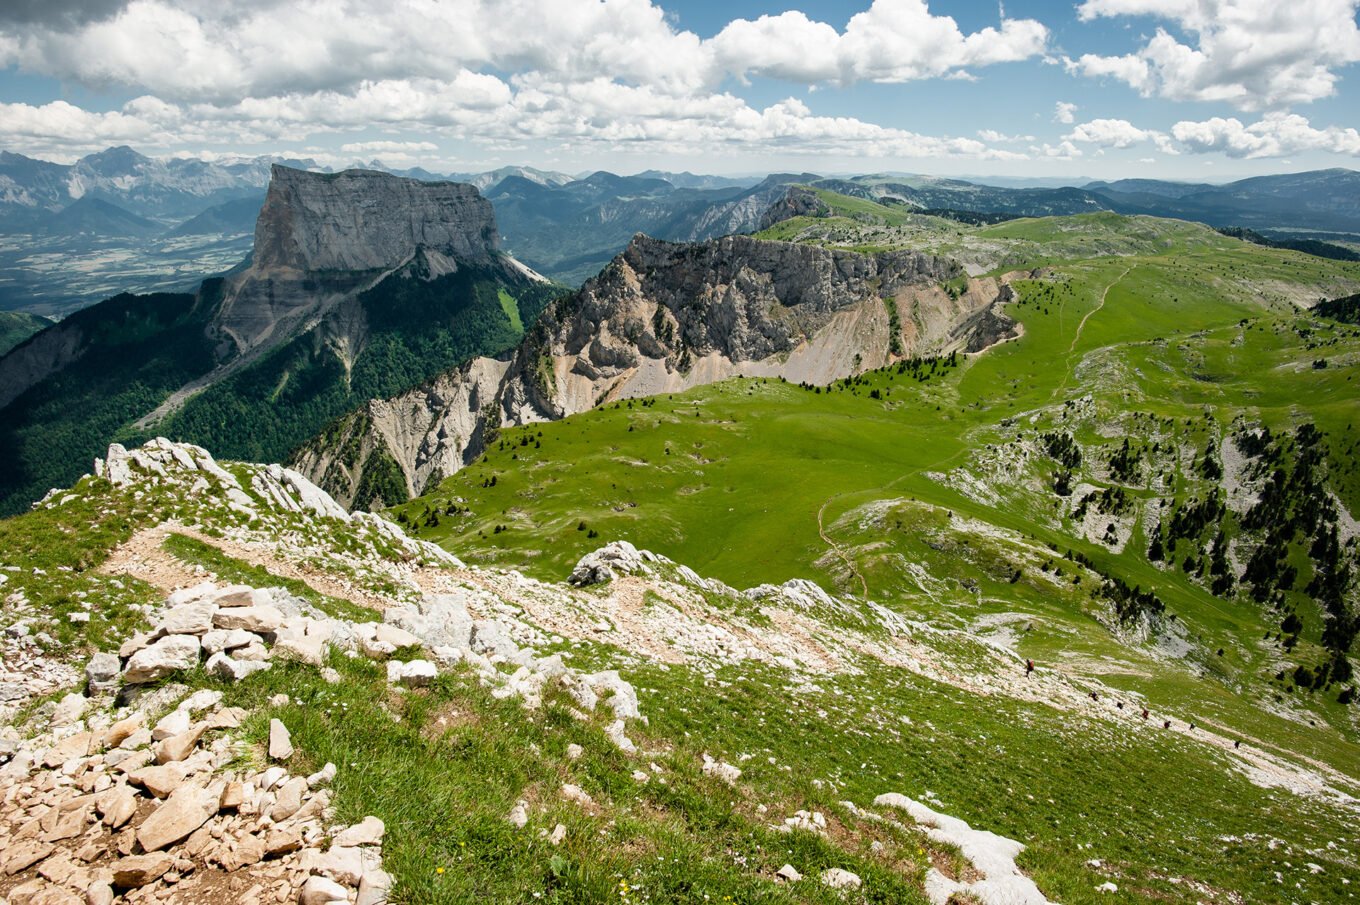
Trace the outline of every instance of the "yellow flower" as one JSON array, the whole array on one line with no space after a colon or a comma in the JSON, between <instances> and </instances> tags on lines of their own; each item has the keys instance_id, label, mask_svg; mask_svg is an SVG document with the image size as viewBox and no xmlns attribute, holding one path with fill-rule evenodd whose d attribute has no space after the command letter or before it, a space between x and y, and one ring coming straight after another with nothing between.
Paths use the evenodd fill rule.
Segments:
<instances>
[{"instance_id":1,"label":"yellow flower","mask_svg":"<svg viewBox=\"0 0 1360 905\"><path fill-rule=\"evenodd\" d=\"M437 874L441 874L445 873L445 868L441 866L436 868L436 872Z\"/></svg>"}]
</instances>

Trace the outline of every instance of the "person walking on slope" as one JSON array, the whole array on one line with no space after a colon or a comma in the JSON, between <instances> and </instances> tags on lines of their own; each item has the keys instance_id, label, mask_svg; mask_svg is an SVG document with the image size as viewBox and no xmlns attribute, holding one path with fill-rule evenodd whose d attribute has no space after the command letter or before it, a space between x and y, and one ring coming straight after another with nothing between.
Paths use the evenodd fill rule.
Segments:
<instances>
[{"instance_id":1,"label":"person walking on slope","mask_svg":"<svg viewBox=\"0 0 1360 905\"><path fill-rule=\"evenodd\" d=\"M1026 671L1026 676L1027 678L1032 674L1035 669L1034 662L1032 659L1027 659L1025 667Z\"/></svg>"}]
</instances>

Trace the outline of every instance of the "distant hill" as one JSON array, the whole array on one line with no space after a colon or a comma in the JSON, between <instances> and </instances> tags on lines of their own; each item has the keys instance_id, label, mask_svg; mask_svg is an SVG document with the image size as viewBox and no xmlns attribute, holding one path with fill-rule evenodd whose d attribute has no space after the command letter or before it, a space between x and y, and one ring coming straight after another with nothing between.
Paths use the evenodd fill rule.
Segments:
<instances>
[{"instance_id":1,"label":"distant hill","mask_svg":"<svg viewBox=\"0 0 1360 905\"><path fill-rule=\"evenodd\" d=\"M662 179L679 188L704 189L745 188L759 183L763 177L729 177L693 174L687 171L678 173L658 170L647 170L634 175L639 178Z\"/></svg>"},{"instance_id":2,"label":"distant hill","mask_svg":"<svg viewBox=\"0 0 1360 905\"><path fill-rule=\"evenodd\" d=\"M1360 253L1344 246L1312 238L1304 239L1272 239L1253 230L1237 227L1220 227L1216 230L1222 234L1267 247L1293 250L1316 256L1345 261L1360 261Z\"/></svg>"},{"instance_id":3,"label":"distant hill","mask_svg":"<svg viewBox=\"0 0 1360 905\"><path fill-rule=\"evenodd\" d=\"M147 236L160 232L159 225L108 202L94 197L84 197L44 220L40 230L47 235L73 236L78 235L113 236Z\"/></svg>"},{"instance_id":4,"label":"distant hill","mask_svg":"<svg viewBox=\"0 0 1360 905\"><path fill-rule=\"evenodd\" d=\"M1139 213L1193 220L1216 226L1240 226L1256 229L1303 229L1360 233L1360 171L1336 168L1302 173L1254 177L1218 186L1194 185L1146 180L1127 180L1115 183L1088 185L1085 190L1105 199L1111 208L1121 213Z\"/></svg>"},{"instance_id":5,"label":"distant hill","mask_svg":"<svg viewBox=\"0 0 1360 905\"><path fill-rule=\"evenodd\" d=\"M167 232L167 237L220 234L239 234L252 232L263 201L263 195L231 200L212 207Z\"/></svg>"},{"instance_id":6,"label":"distant hill","mask_svg":"<svg viewBox=\"0 0 1360 905\"><path fill-rule=\"evenodd\" d=\"M674 241L695 241L758 230L766 209L780 198L789 185L819 178L812 174L775 174L751 187L681 188L663 178L645 174L626 176L600 171L562 185L546 185L518 176L508 176L488 192L509 249L536 270L572 286L595 274L627 245L637 233Z\"/></svg>"},{"instance_id":7,"label":"distant hill","mask_svg":"<svg viewBox=\"0 0 1360 905\"><path fill-rule=\"evenodd\" d=\"M1094 181L1080 187L1087 191L1107 194L1150 195L1168 198L1180 198L1202 192L1213 191L1218 187L1207 183L1188 183L1151 179L1138 178L1117 180L1113 182Z\"/></svg>"},{"instance_id":8,"label":"distant hill","mask_svg":"<svg viewBox=\"0 0 1360 905\"><path fill-rule=\"evenodd\" d=\"M36 315L25 312L9 311L0 311L0 357L29 337L50 325L51 321Z\"/></svg>"}]
</instances>

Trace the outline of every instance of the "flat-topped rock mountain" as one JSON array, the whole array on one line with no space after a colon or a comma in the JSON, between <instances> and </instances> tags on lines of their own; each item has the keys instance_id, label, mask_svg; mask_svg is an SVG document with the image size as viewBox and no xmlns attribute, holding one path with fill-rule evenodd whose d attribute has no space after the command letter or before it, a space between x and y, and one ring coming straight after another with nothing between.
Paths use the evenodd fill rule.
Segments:
<instances>
[{"instance_id":1,"label":"flat-topped rock mountain","mask_svg":"<svg viewBox=\"0 0 1360 905\"><path fill-rule=\"evenodd\" d=\"M472 185L447 182L423 182L374 171L351 170L336 174L315 173L276 165L256 224L254 250L249 266L229 279L215 327L233 343L236 351L248 352L345 297L375 284L395 271L420 259L419 277L430 279L457 271L460 262L504 270L513 279L524 279L523 268L501 266L496 220L491 206Z\"/></svg>"},{"instance_id":2,"label":"flat-topped rock mountain","mask_svg":"<svg viewBox=\"0 0 1360 905\"><path fill-rule=\"evenodd\" d=\"M371 398L387 396L419 384L473 356L498 353L514 346L558 288L501 251L493 208L471 184L428 182L361 170L328 175L274 165L267 197L257 219L253 255L226 276L205 280L194 293L117 297L81 311L0 357L0 456L17 465L0 483L0 511L25 505L52 485L72 478L83 461L118 435L140 437L160 433L240 456L282 458L333 419Z\"/></svg>"},{"instance_id":3,"label":"flat-topped rock mountain","mask_svg":"<svg viewBox=\"0 0 1360 905\"><path fill-rule=\"evenodd\" d=\"M774 377L823 384L907 356L977 350L1012 334L1014 325L995 307L1010 291L992 280L968 281L958 263L946 258L907 251L866 254L735 236L694 244L675 244L638 235L623 253L577 292L550 305L510 359L477 359L397 397L375 400L299 452L297 466L346 504L364 506L373 502L372 466L400 469L406 487L388 487L390 493L414 494L464 466L482 452L485 433L501 426L560 419L610 401L678 391L740 375Z\"/></svg>"},{"instance_id":4,"label":"flat-topped rock mountain","mask_svg":"<svg viewBox=\"0 0 1360 905\"><path fill-rule=\"evenodd\" d=\"M282 267L310 272L333 270L359 271L394 268L409 259L417 247L470 261L489 259L500 246L492 205L472 185L450 182L421 182L375 171L353 170L335 174L315 173L276 165L256 226L253 268L259 272Z\"/></svg>"}]
</instances>

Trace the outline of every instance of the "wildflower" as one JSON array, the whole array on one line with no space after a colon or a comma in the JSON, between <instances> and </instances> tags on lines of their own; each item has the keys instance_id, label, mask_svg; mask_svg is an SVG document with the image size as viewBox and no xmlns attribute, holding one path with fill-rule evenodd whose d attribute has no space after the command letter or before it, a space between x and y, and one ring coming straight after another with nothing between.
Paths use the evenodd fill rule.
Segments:
<instances>
[{"instance_id":1,"label":"wildflower","mask_svg":"<svg viewBox=\"0 0 1360 905\"><path fill-rule=\"evenodd\" d=\"M436 868L436 873L441 875L445 873L445 868L441 866Z\"/></svg>"}]
</instances>

